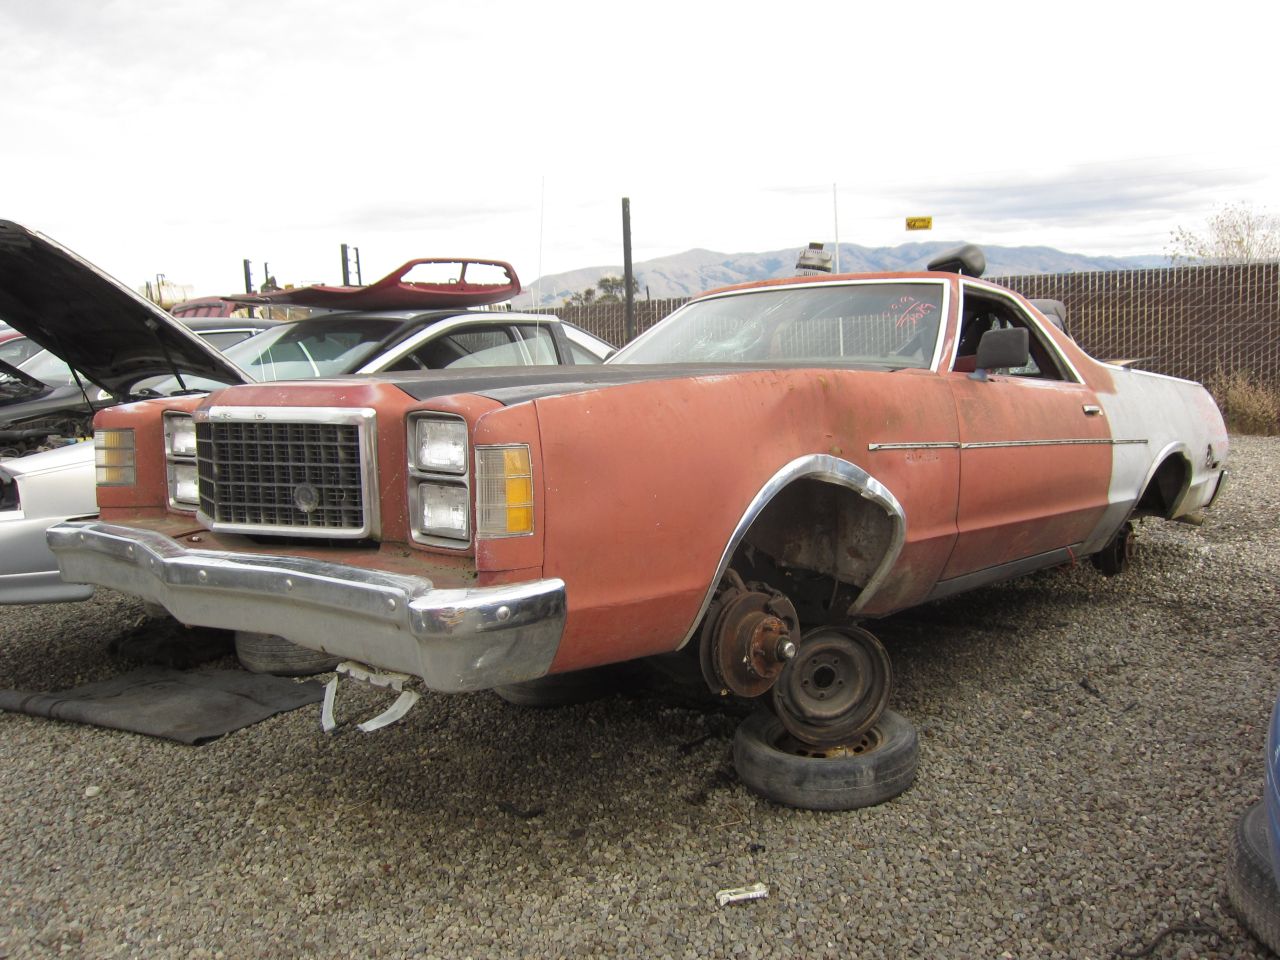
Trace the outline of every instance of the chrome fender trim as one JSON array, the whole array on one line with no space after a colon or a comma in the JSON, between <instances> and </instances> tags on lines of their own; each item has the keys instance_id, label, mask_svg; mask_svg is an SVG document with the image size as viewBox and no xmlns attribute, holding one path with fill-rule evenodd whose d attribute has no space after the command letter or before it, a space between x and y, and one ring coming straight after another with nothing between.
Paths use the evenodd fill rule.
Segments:
<instances>
[{"instance_id":1,"label":"chrome fender trim","mask_svg":"<svg viewBox=\"0 0 1280 960\"><path fill-rule=\"evenodd\" d=\"M727 543L703 600L679 648L683 648L692 638L711 603L716 589L728 568L732 556L754 521L778 493L793 482L803 479L814 479L848 488L883 509L893 523L891 543L880 563L860 593L851 610L855 613L866 605L887 576L905 543L906 523L905 510L887 487L864 470L848 461L828 455L813 454L795 459L776 472L754 497L738 522Z\"/></svg>"}]
</instances>

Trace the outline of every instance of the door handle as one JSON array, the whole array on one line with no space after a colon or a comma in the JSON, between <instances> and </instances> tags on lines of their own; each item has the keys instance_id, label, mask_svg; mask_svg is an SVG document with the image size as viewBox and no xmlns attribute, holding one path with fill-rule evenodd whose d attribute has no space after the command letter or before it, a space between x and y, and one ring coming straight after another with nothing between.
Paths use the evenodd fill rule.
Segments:
<instances>
[{"instance_id":1,"label":"door handle","mask_svg":"<svg viewBox=\"0 0 1280 960\"><path fill-rule=\"evenodd\" d=\"M1100 406L1092 404L1085 404L1083 407L1083 411L1086 416L1101 416L1103 411Z\"/></svg>"}]
</instances>

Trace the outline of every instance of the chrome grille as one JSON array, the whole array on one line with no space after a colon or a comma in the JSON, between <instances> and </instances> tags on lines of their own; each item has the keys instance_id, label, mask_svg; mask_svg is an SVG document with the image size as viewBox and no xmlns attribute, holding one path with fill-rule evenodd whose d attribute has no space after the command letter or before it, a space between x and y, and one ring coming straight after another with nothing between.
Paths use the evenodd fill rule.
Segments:
<instances>
[{"instance_id":1,"label":"chrome grille","mask_svg":"<svg viewBox=\"0 0 1280 960\"><path fill-rule=\"evenodd\" d=\"M370 530L360 425L355 423L263 420L247 421L210 420L196 422L200 511L217 529L271 533L359 536Z\"/></svg>"}]
</instances>

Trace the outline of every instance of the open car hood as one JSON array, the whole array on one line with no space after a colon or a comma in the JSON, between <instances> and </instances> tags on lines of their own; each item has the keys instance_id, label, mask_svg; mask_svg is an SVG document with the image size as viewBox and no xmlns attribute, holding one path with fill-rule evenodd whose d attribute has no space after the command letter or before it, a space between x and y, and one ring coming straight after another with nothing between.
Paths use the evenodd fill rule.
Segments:
<instances>
[{"instance_id":1,"label":"open car hood","mask_svg":"<svg viewBox=\"0 0 1280 960\"><path fill-rule=\"evenodd\" d=\"M94 383L121 399L131 395L131 388L142 379L177 372L231 384L253 382L243 372L168 313L49 238L10 221L0 220L0 318L50 351Z\"/></svg>"}]
</instances>

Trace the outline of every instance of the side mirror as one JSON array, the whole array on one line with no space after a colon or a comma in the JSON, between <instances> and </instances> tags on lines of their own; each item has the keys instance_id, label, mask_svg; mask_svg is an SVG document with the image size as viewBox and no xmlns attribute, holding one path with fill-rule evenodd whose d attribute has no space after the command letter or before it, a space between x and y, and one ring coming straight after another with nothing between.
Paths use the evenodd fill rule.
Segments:
<instances>
[{"instance_id":1,"label":"side mirror","mask_svg":"<svg viewBox=\"0 0 1280 960\"><path fill-rule=\"evenodd\" d=\"M1028 330L1025 328L989 329L980 339L976 356L976 370L970 375L971 379L986 380L988 370L1026 366L1030 359Z\"/></svg>"}]
</instances>

